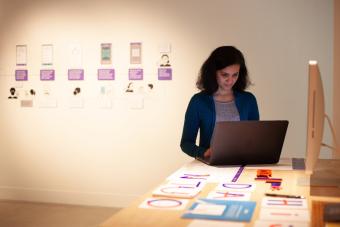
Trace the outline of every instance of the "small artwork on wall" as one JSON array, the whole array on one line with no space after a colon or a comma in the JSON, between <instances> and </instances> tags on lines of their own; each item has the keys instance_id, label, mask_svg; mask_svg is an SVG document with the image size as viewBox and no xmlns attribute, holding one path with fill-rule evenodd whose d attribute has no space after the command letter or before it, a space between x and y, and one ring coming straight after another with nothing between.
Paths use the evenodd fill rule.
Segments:
<instances>
[{"instance_id":1,"label":"small artwork on wall","mask_svg":"<svg viewBox=\"0 0 340 227\"><path fill-rule=\"evenodd\" d=\"M111 64L112 62L112 44L110 43L102 43L101 46L101 64Z\"/></svg>"},{"instance_id":2,"label":"small artwork on wall","mask_svg":"<svg viewBox=\"0 0 340 227\"><path fill-rule=\"evenodd\" d=\"M141 68L130 68L129 71L129 80L143 80L143 69Z\"/></svg>"},{"instance_id":3,"label":"small artwork on wall","mask_svg":"<svg viewBox=\"0 0 340 227\"><path fill-rule=\"evenodd\" d=\"M169 67L171 66L170 59L170 55L166 53L163 53L162 55L161 53L160 62L159 66L162 67Z\"/></svg>"},{"instance_id":4,"label":"small artwork on wall","mask_svg":"<svg viewBox=\"0 0 340 227\"><path fill-rule=\"evenodd\" d=\"M8 99L18 99L18 95L17 91L15 87L12 87L8 90L10 91L10 96L9 94Z\"/></svg>"},{"instance_id":5,"label":"small artwork on wall","mask_svg":"<svg viewBox=\"0 0 340 227\"><path fill-rule=\"evenodd\" d=\"M84 106L84 101L82 95L82 89L80 87L76 87L72 90L72 94L70 94L69 103L69 108L83 108Z\"/></svg>"},{"instance_id":6,"label":"small artwork on wall","mask_svg":"<svg viewBox=\"0 0 340 227\"><path fill-rule=\"evenodd\" d=\"M134 43L130 43L130 64L141 64L142 62L142 43L140 42L132 42Z\"/></svg>"},{"instance_id":7,"label":"small artwork on wall","mask_svg":"<svg viewBox=\"0 0 340 227\"><path fill-rule=\"evenodd\" d=\"M19 66L26 66L27 64L27 45L16 45L16 65Z\"/></svg>"},{"instance_id":8,"label":"small artwork on wall","mask_svg":"<svg viewBox=\"0 0 340 227\"><path fill-rule=\"evenodd\" d=\"M54 81L55 79L55 70L51 69L42 69L44 70L40 70L40 80L43 81Z\"/></svg>"},{"instance_id":9,"label":"small artwork on wall","mask_svg":"<svg viewBox=\"0 0 340 227\"><path fill-rule=\"evenodd\" d=\"M82 69L69 69L68 72L68 80L84 80L84 70Z\"/></svg>"},{"instance_id":10,"label":"small artwork on wall","mask_svg":"<svg viewBox=\"0 0 340 227\"><path fill-rule=\"evenodd\" d=\"M27 81L28 79L28 70L24 69L17 69L19 70L15 70L15 80L18 81Z\"/></svg>"},{"instance_id":11,"label":"small artwork on wall","mask_svg":"<svg viewBox=\"0 0 340 227\"><path fill-rule=\"evenodd\" d=\"M39 107L42 108L56 108L57 106L57 101L55 97L54 99L51 89L47 88L46 88L44 89L43 89L41 93L42 93L39 97Z\"/></svg>"},{"instance_id":12,"label":"small artwork on wall","mask_svg":"<svg viewBox=\"0 0 340 227\"><path fill-rule=\"evenodd\" d=\"M33 101L36 95L36 93L35 89L31 88L32 89L26 90L24 92L24 96L20 101L21 108L22 107L33 107Z\"/></svg>"},{"instance_id":13,"label":"small artwork on wall","mask_svg":"<svg viewBox=\"0 0 340 227\"><path fill-rule=\"evenodd\" d=\"M53 45L51 44L43 44L41 47L41 61L43 66L46 66L53 65Z\"/></svg>"},{"instance_id":14,"label":"small artwork on wall","mask_svg":"<svg viewBox=\"0 0 340 227\"><path fill-rule=\"evenodd\" d=\"M98 76L98 80L115 80L115 70L113 69L98 69L97 76Z\"/></svg>"},{"instance_id":15,"label":"small artwork on wall","mask_svg":"<svg viewBox=\"0 0 340 227\"><path fill-rule=\"evenodd\" d=\"M172 68L159 68L158 71L158 80L172 80Z\"/></svg>"}]
</instances>

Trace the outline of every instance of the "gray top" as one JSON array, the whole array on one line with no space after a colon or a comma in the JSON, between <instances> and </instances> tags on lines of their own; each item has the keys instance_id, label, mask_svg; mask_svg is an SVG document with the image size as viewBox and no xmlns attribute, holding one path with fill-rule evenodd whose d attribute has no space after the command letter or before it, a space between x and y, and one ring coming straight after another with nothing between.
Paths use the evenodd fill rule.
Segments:
<instances>
[{"instance_id":1,"label":"gray top","mask_svg":"<svg viewBox=\"0 0 340 227\"><path fill-rule=\"evenodd\" d=\"M236 105L234 101L228 102L221 102L214 100L215 104L216 116L216 122L227 121L240 121L240 117Z\"/></svg>"}]
</instances>

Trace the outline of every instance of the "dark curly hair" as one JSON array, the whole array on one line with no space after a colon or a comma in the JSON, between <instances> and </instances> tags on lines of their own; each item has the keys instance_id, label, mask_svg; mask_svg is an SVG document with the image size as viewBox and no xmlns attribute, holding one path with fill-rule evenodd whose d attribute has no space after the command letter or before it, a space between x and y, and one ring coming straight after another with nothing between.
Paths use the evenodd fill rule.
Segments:
<instances>
[{"instance_id":1,"label":"dark curly hair","mask_svg":"<svg viewBox=\"0 0 340 227\"><path fill-rule=\"evenodd\" d=\"M197 82L196 83L197 88L211 95L217 91L218 87L216 76L216 71L224 68L228 66L236 64L240 65L239 77L233 88L234 91L243 91L251 84L248 75L248 73L243 55L238 49L232 46L222 46L217 48L212 52L208 58L203 64L200 70Z\"/></svg>"}]
</instances>

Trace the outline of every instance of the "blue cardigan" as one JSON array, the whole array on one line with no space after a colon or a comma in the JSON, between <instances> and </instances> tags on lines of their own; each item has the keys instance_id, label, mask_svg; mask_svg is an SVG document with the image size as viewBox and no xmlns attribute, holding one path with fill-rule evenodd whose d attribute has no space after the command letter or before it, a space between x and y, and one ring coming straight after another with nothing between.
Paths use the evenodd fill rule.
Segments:
<instances>
[{"instance_id":1,"label":"blue cardigan","mask_svg":"<svg viewBox=\"0 0 340 227\"><path fill-rule=\"evenodd\" d=\"M208 94L204 92L199 92L192 97L189 103L186 111L184 124L180 146L181 146L182 151L192 157L202 157L204 152L210 147L210 142L214 128L215 124L216 117L215 106L213 96ZM244 91L245 92L238 92L234 91L235 101L236 106L238 110L240 116L240 120L259 120L259 113L256 98L252 93ZM199 129L200 131L200 135L199 146L196 145L196 140Z\"/></svg>"}]
</instances>

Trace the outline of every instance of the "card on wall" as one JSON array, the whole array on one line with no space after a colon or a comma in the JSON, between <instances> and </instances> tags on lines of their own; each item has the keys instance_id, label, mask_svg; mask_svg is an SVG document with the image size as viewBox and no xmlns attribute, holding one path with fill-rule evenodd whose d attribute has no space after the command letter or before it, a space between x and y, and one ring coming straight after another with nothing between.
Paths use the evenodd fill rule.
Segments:
<instances>
[{"instance_id":1,"label":"card on wall","mask_svg":"<svg viewBox=\"0 0 340 227\"><path fill-rule=\"evenodd\" d=\"M78 68L82 67L82 48L80 44L70 44L69 47L69 66L73 68Z\"/></svg>"},{"instance_id":2,"label":"card on wall","mask_svg":"<svg viewBox=\"0 0 340 227\"><path fill-rule=\"evenodd\" d=\"M68 72L68 80L84 80L84 70L82 69L69 69Z\"/></svg>"},{"instance_id":3,"label":"card on wall","mask_svg":"<svg viewBox=\"0 0 340 227\"><path fill-rule=\"evenodd\" d=\"M44 70L40 70L40 80L43 81L54 81L55 79L55 70L51 69L42 69Z\"/></svg>"},{"instance_id":4,"label":"card on wall","mask_svg":"<svg viewBox=\"0 0 340 227\"><path fill-rule=\"evenodd\" d=\"M19 66L26 66L27 64L27 45L16 45L16 65Z\"/></svg>"},{"instance_id":5,"label":"card on wall","mask_svg":"<svg viewBox=\"0 0 340 227\"><path fill-rule=\"evenodd\" d=\"M130 68L128 74L129 72L128 77L129 75L129 80L143 80L143 69L141 68Z\"/></svg>"},{"instance_id":6,"label":"card on wall","mask_svg":"<svg viewBox=\"0 0 340 227\"><path fill-rule=\"evenodd\" d=\"M111 64L112 62L112 44L110 43L102 43L101 46L101 54L100 58L101 60L101 64Z\"/></svg>"},{"instance_id":7,"label":"card on wall","mask_svg":"<svg viewBox=\"0 0 340 227\"><path fill-rule=\"evenodd\" d=\"M134 43L130 43L130 64L141 64L142 62L142 43L140 42L132 42Z\"/></svg>"},{"instance_id":8,"label":"card on wall","mask_svg":"<svg viewBox=\"0 0 340 227\"><path fill-rule=\"evenodd\" d=\"M41 47L41 52L42 50L41 57L41 61L42 65L46 66L53 65L53 45L51 44L43 44Z\"/></svg>"},{"instance_id":9,"label":"card on wall","mask_svg":"<svg viewBox=\"0 0 340 227\"><path fill-rule=\"evenodd\" d=\"M98 69L97 74L98 81L99 80L115 80L115 70L113 69Z\"/></svg>"},{"instance_id":10,"label":"card on wall","mask_svg":"<svg viewBox=\"0 0 340 227\"><path fill-rule=\"evenodd\" d=\"M21 70L15 70L15 80L18 81L27 81L28 79L28 70L24 69L23 70L19 69Z\"/></svg>"},{"instance_id":11,"label":"card on wall","mask_svg":"<svg viewBox=\"0 0 340 227\"><path fill-rule=\"evenodd\" d=\"M158 68L158 80L172 80L172 68Z\"/></svg>"}]
</instances>

